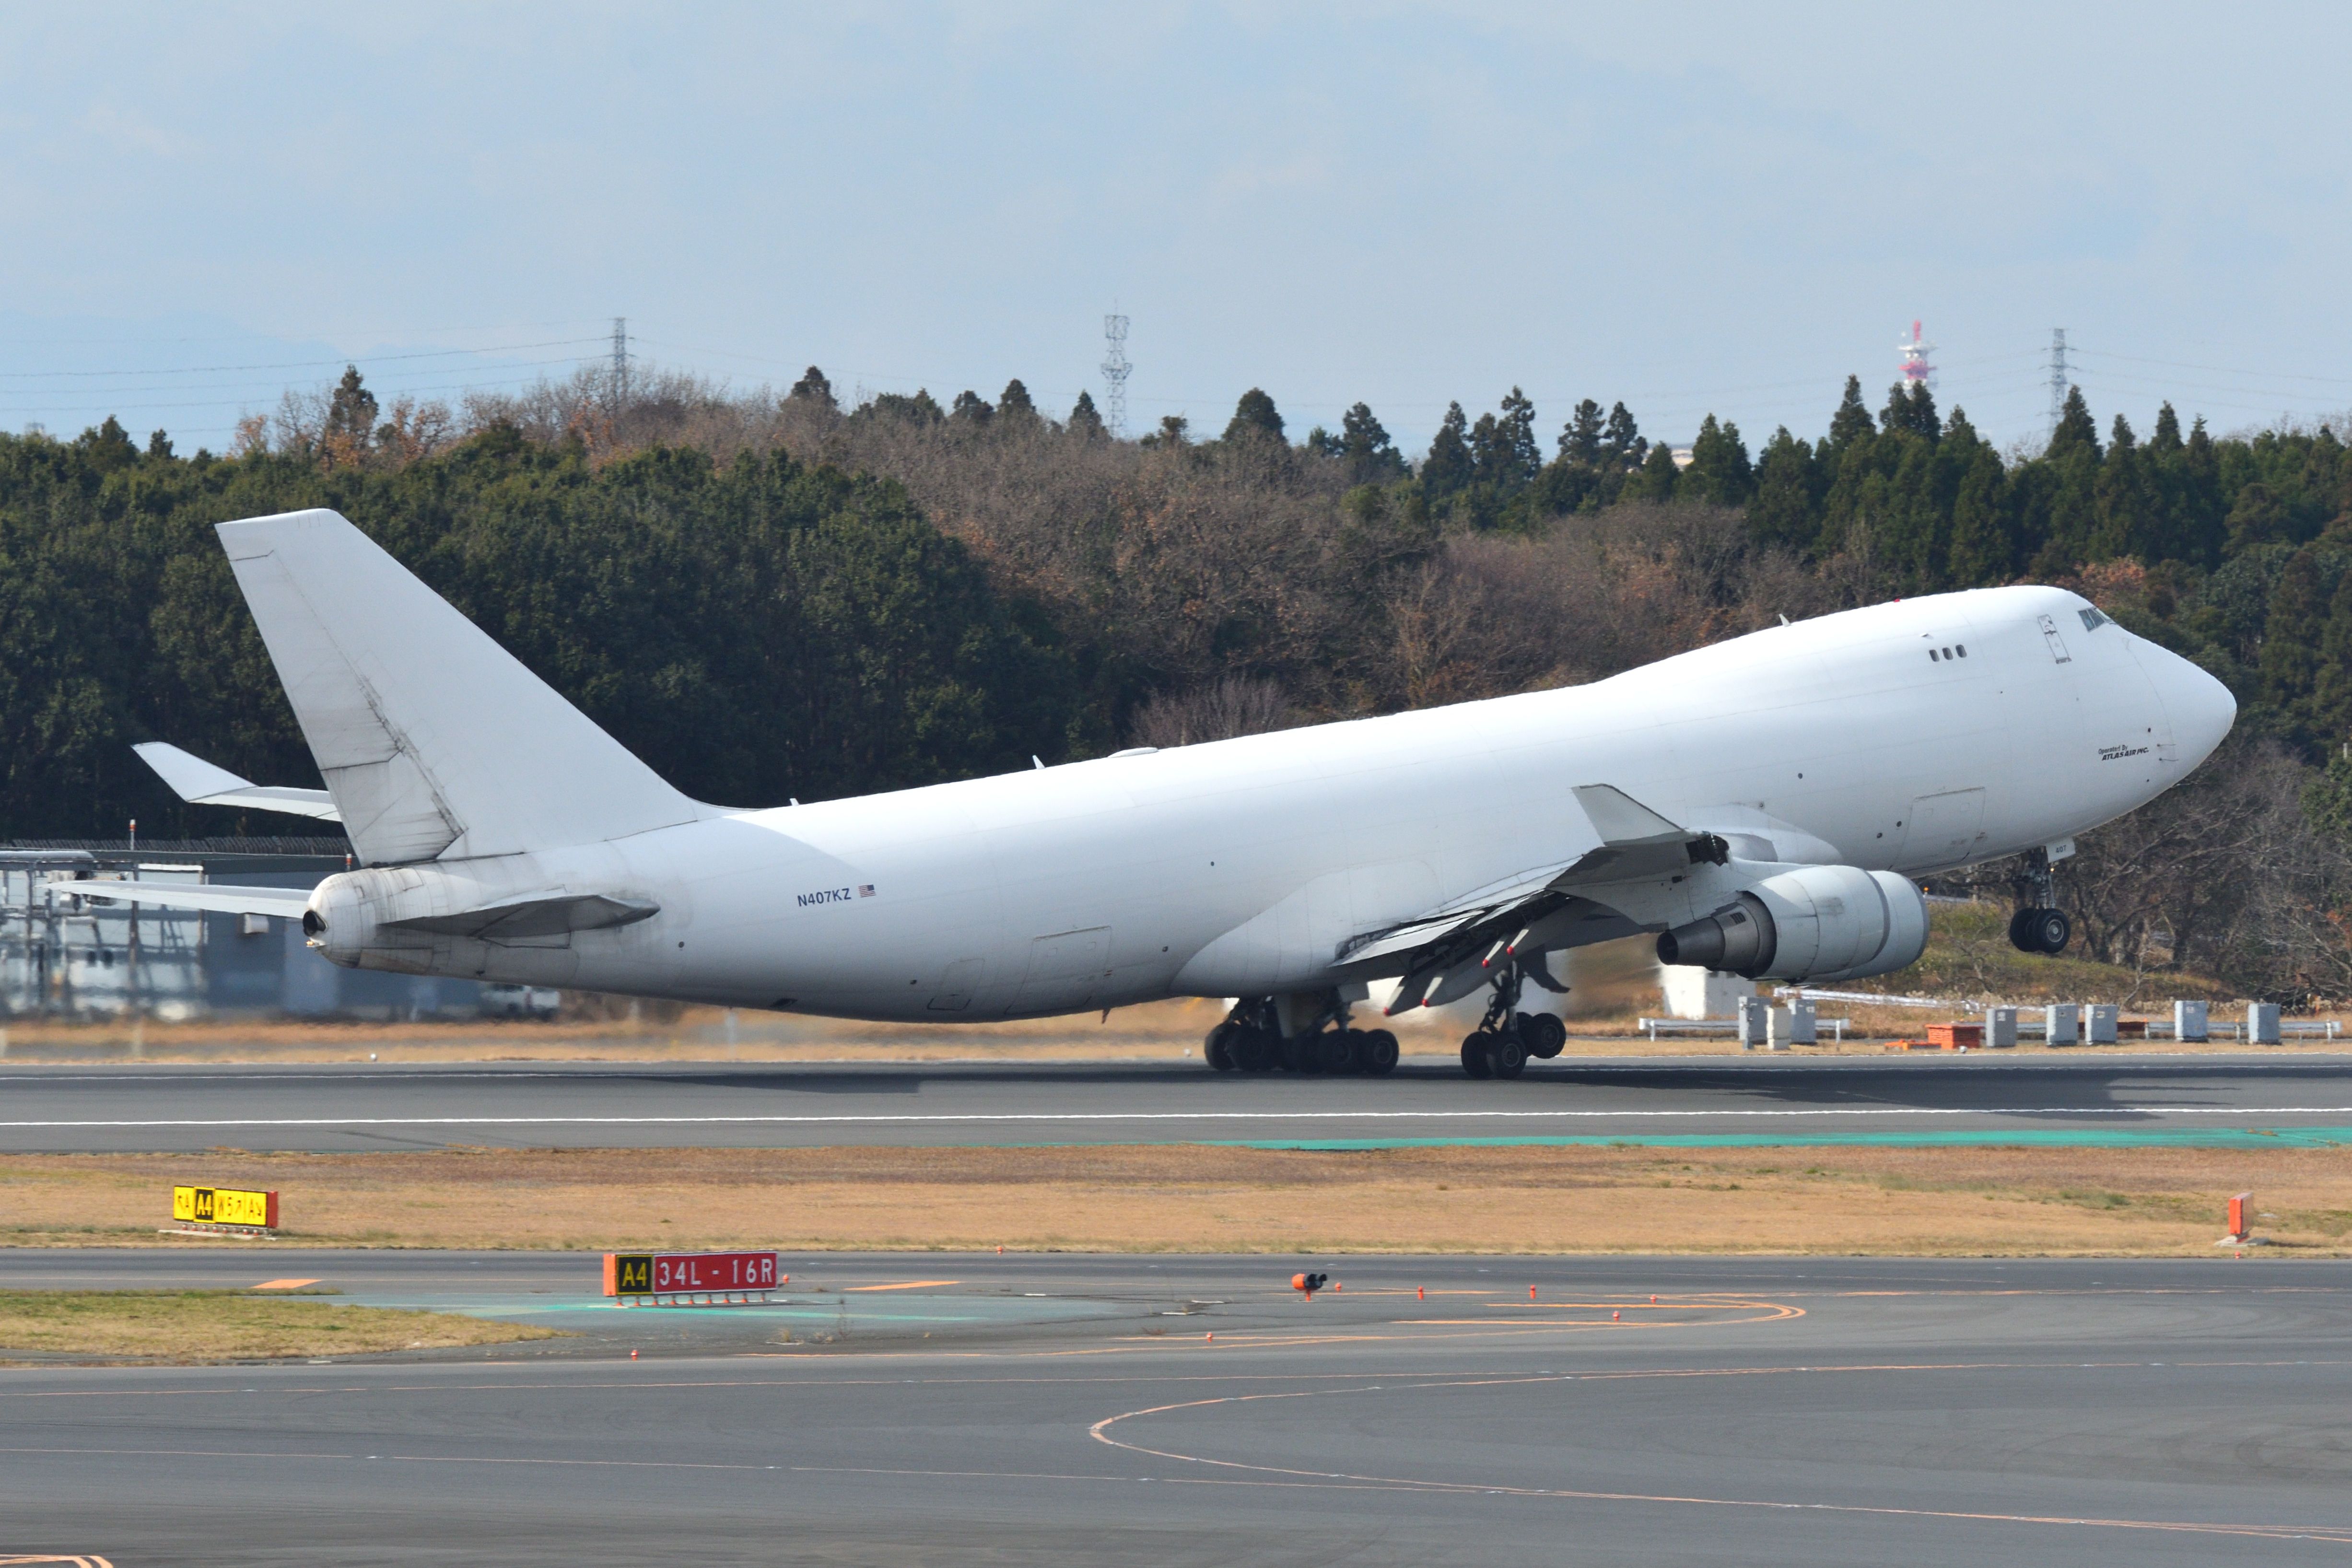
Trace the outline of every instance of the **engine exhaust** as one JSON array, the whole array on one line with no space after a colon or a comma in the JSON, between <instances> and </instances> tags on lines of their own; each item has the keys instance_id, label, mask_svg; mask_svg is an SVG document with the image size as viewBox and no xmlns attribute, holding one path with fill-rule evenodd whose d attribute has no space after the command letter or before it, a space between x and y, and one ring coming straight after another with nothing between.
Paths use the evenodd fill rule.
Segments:
<instances>
[{"instance_id":1,"label":"engine exhaust","mask_svg":"<svg viewBox=\"0 0 2352 1568\"><path fill-rule=\"evenodd\" d=\"M1670 930L1657 939L1657 953L1661 963L1699 966L1753 978L1770 967L1778 951L1778 933L1771 916L1764 903L1753 894L1745 892L1713 914Z\"/></svg>"}]
</instances>

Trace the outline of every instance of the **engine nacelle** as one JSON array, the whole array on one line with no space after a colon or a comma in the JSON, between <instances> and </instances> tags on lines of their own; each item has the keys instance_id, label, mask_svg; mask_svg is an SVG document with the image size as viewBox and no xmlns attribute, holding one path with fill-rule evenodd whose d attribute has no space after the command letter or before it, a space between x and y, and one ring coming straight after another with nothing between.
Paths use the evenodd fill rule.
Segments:
<instances>
[{"instance_id":1,"label":"engine nacelle","mask_svg":"<svg viewBox=\"0 0 2352 1568\"><path fill-rule=\"evenodd\" d=\"M382 924L396 897L419 879L414 871L371 869L331 875L314 891L300 922L308 943L330 961L344 967L386 968L421 973L431 945L429 940L410 936L403 942L387 942ZM405 950L410 955L406 962L384 962L388 955Z\"/></svg>"},{"instance_id":2,"label":"engine nacelle","mask_svg":"<svg viewBox=\"0 0 2352 1568\"><path fill-rule=\"evenodd\" d=\"M1843 865L1794 868L1761 880L1715 913L1664 932L1657 942L1662 963L1698 965L1750 978L1792 981L1852 979L1888 973L1916 963L1925 950L1928 925L1925 899L1916 885L1898 874Z\"/></svg>"}]
</instances>

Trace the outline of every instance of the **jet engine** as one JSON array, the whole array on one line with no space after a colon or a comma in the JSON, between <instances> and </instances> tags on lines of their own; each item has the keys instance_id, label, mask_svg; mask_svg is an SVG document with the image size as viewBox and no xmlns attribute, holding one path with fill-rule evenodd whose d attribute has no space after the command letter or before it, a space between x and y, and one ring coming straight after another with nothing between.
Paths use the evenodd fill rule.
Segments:
<instances>
[{"instance_id":1,"label":"jet engine","mask_svg":"<svg viewBox=\"0 0 2352 1568\"><path fill-rule=\"evenodd\" d=\"M1928 927L1925 899L1916 885L1898 874L1844 866L1807 866L1786 870L1760 880L1712 914L1668 931L1658 939L1657 954L1664 963L1697 965L1756 979L1793 981L1853 979L1892 972L1916 963L1925 949Z\"/></svg>"}]
</instances>

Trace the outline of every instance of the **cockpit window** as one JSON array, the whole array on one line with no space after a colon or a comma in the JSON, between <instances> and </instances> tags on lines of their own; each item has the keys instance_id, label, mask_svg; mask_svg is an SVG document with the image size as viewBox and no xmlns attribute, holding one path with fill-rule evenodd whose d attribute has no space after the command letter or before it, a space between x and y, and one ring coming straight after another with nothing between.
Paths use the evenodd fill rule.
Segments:
<instances>
[{"instance_id":1,"label":"cockpit window","mask_svg":"<svg viewBox=\"0 0 2352 1568\"><path fill-rule=\"evenodd\" d=\"M2079 609L2078 614L2086 630L2094 630L2102 626L2111 624L2108 617L2096 608L2085 606Z\"/></svg>"}]
</instances>

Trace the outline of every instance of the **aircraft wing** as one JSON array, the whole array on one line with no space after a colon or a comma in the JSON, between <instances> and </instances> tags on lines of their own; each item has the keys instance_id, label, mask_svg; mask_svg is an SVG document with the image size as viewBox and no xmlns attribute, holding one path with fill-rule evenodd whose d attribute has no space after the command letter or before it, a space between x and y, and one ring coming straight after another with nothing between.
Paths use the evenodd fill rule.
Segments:
<instances>
[{"instance_id":1,"label":"aircraft wing","mask_svg":"<svg viewBox=\"0 0 2352 1568\"><path fill-rule=\"evenodd\" d=\"M170 743L152 742L137 744L132 749L185 801L190 803L253 808L340 822L341 814L328 791L280 786L259 786Z\"/></svg>"},{"instance_id":2,"label":"aircraft wing","mask_svg":"<svg viewBox=\"0 0 2352 1568\"><path fill-rule=\"evenodd\" d=\"M1728 850L1720 837L1679 826L1608 784L1587 784L1571 791L1591 828L1591 844L1572 858L1528 869L1455 899L1411 921L1361 934L1343 946L1339 958L1343 969L1368 975L1394 973L1402 959L1403 977L1391 1015L1421 1005L1441 1005L1474 990L1507 964L1518 962L1540 984L1562 989L1540 966L1543 952L1633 933L1641 928L1577 890L1580 888L1677 871L1696 863L1722 863Z\"/></svg>"}]
</instances>

